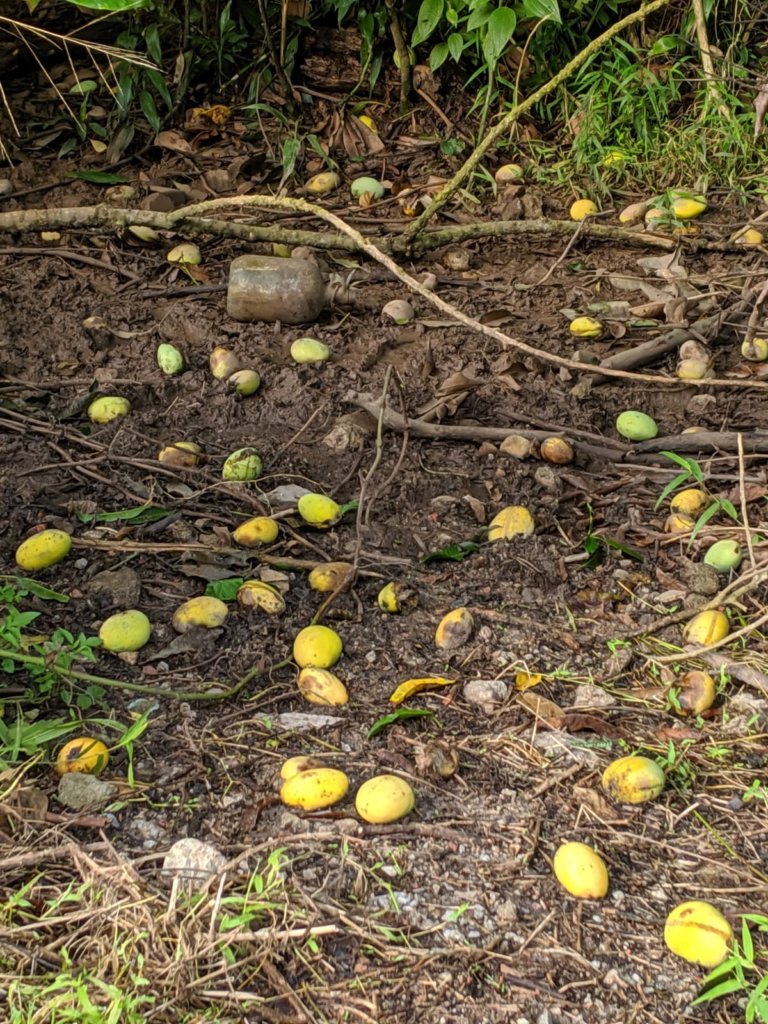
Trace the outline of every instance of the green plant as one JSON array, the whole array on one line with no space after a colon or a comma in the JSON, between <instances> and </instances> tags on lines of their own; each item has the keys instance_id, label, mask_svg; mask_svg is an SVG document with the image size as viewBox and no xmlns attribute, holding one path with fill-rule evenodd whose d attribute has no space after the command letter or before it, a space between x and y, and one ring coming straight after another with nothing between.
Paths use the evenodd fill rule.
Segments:
<instances>
[{"instance_id":1,"label":"green plant","mask_svg":"<svg viewBox=\"0 0 768 1024\"><path fill-rule=\"evenodd\" d=\"M757 932L764 937L768 932L768 916L757 914L743 914L742 919L741 940L734 940L732 954L720 965L709 973L705 979L702 992L692 1005L698 1005L715 1000L724 996L738 993L745 997L744 1014L745 1024L752 1024L756 1021L768 1024L768 949L764 939L761 947L756 949L749 925L755 925Z\"/></svg>"},{"instance_id":2,"label":"green plant","mask_svg":"<svg viewBox=\"0 0 768 1024\"><path fill-rule=\"evenodd\" d=\"M680 487L694 485L704 491L710 499L707 507L701 512L696 521L690 537L689 544L693 541L704 526L715 516L722 511L736 523L740 523L739 515L733 503L727 499L720 496L710 494L706 486L704 472L696 459L683 457L673 452L665 451L661 453L681 468L681 472L665 485L658 498L654 507L657 510L669 496Z\"/></svg>"}]
</instances>

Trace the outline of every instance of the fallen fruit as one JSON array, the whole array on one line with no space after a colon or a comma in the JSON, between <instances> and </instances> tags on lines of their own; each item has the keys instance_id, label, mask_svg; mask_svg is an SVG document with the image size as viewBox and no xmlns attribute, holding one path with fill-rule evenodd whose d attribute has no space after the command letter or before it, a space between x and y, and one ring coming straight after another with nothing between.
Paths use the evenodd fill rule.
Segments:
<instances>
[{"instance_id":1,"label":"fallen fruit","mask_svg":"<svg viewBox=\"0 0 768 1024\"><path fill-rule=\"evenodd\" d=\"M285 609L285 602L281 594L276 588L261 580L247 580L238 588L236 596L238 603L243 607L257 607L269 614L281 614Z\"/></svg>"},{"instance_id":2,"label":"fallen fruit","mask_svg":"<svg viewBox=\"0 0 768 1024\"><path fill-rule=\"evenodd\" d=\"M261 382L260 374L252 369L243 369L236 371L227 378L227 384L234 389L237 394L242 397L247 397L253 394L259 389Z\"/></svg>"},{"instance_id":3,"label":"fallen fruit","mask_svg":"<svg viewBox=\"0 0 768 1024\"><path fill-rule=\"evenodd\" d=\"M707 200L702 196L693 196L685 194L674 194L671 204L671 208L674 215L678 220L684 220L693 219L699 216L707 210Z\"/></svg>"},{"instance_id":4,"label":"fallen fruit","mask_svg":"<svg viewBox=\"0 0 768 1024\"><path fill-rule=\"evenodd\" d=\"M226 380L239 370L240 366L239 360L232 351L222 346L218 346L210 353L209 362L211 372L214 377L219 380Z\"/></svg>"},{"instance_id":5,"label":"fallen fruit","mask_svg":"<svg viewBox=\"0 0 768 1024\"><path fill-rule=\"evenodd\" d=\"M401 819L413 809L416 798L411 787L406 781L395 775L383 774L372 778L363 783L358 790L355 799L355 807L359 816L367 822L375 824L386 824Z\"/></svg>"},{"instance_id":6,"label":"fallen fruit","mask_svg":"<svg viewBox=\"0 0 768 1024\"><path fill-rule=\"evenodd\" d=\"M309 586L314 590L325 593L334 591L344 586L354 571L353 563L343 562L322 563L311 570L308 579Z\"/></svg>"},{"instance_id":7,"label":"fallen fruit","mask_svg":"<svg viewBox=\"0 0 768 1024\"><path fill-rule=\"evenodd\" d=\"M172 623L175 630L180 633L185 633L195 628L213 629L222 626L228 615L228 609L226 604L217 598L210 596L199 596L190 599L180 605L176 610L173 616Z\"/></svg>"},{"instance_id":8,"label":"fallen fruit","mask_svg":"<svg viewBox=\"0 0 768 1024\"><path fill-rule=\"evenodd\" d=\"M691 670L682 675L676 686L672 688L675 692L673 704L680 713L692 713L698 715L709 709L715 701L716 689L713 677L707 673L699 670Z\"/></svg>"},{"instance_id":9,"label":"fallen fruit","mask_svg":"<svg viewBox=\"0 0 768 1024\"><path fill-rule=\"evenodd\" d=\"M580 199L573 202L569 211L570 218L575 221L583 221L586 217L595 215L599 212L597 206L592 200L586 199Z\"/></svg>"},{"instance_id":10,"label":"fallen fruit","mask_svg":"<svg viewBox=\"0 0 768 1024\"><path fill-rule=\"evenodd\" d=\"M657 763L649 758L639 755L630 755L615 760L603 771L602 786L610 798L621 803L638 804L653 800L662 792L665 784L665 774Z\"/></svg>"},{"instance_id":11,"label":"fallen fruit","mask_svg":"<svg viewBox=\"0 0 768 1024\"><path fill-rule=\"evenodd\" d=\"M672 910L666 920L664 931L664 941L671 952L691 963L698 964L708 969L716 967L726 959L734 935L729 923L717 909L707 902L694 900L681 903Z\"/></svg>"},{"instance_id":12,"label":"fallen fruit","mask_svg":"<svg viewBox=\"0 0 768 1024\"><path fill-rule=\"evenodd\" d=\"M324 343L318 340L308 337L304 337L294 341L291 346L290 350L291 358L298 364L316 363L323 362L329 359L331 354L330 348Z\"/></svg>"},{"instance_id":13,"label":"fallen fruit","mask_svg":"<svg viewBox=\"0 0 768 1024\"><path fill-rule=\"evenodd\" d=\"M730 631L730 623L727 616L724 612L716 610L701 611L688 623L683 632L683 637L686 643L704 647L713 645L724 639Z\"/></svg>"},{"instance_id":14,"label":"fallen fruit","mask_svg":"<svg viewBox=\"0 0 768 1024\"><path fill-rule=\"evenodd\" d=\"M574 841L562 844L557 850L553 859L553 869L558 882L572 895L581 899L599 899L607 894L609 883L607 868L599 854L586 844Z\"/></svg>"},{"instance_id":15,"label":"fallen fruit","mask_svg":"<svg viewBox=\"0 0 768 1024\"><path fill-rule=\"evenodd\" d=\"M132 652L140 650L149 641L151 633L151 625L147 616L139 610L132 609L116 613L109 617L101 624L98 634L104 648L113 653Z\"/></svg>"},{"instance_id":16,"label":"fallen fruit","mask_svg":"<svg viewBox=\"0 0 768 1024\"><path fill-rule=\"evenodd\" d=\"M755 337L749 341L745 340L742 344L740 349L742 357L748 361L761 362L768 360L768 339L759 337Z\"/></svg>"},{"instance_id":17,"label":"fallen fruit","mask_svg":"<svg viewBox=\"0 0 768 1024\"><path fill-rule=\"evenodd\" d=\"M382 315L389 318L399 325L403 325L412 321L415 317L415 312L411 303L406 300L395 299L386 303L382 309Z\"/></svg>"},{"instance_id":18,"label":"fallen fruit","mask_svg":"<svg viewBox=\"0 0 768 1024\"><path fill-rule=\"evenodd\" d=\"M647 230L651 232L670 225L670 218L666 210L660 207L652 207L647 209L643 219Z\"/></svg>"},{"instance_id":19,"label":"fallen fruit","mask_svg":"<svg viewBox=\"0 0 768 1024\"><path fill-rule=\"evenodd\" d=\"M352 197L360 200L367 196L375 200L381 199L385 193L385 188L379 180L368 176L363 176L351 181L350 190Z\"/></svg>"},{"instance_id":20,"label":"fallen fruit","mask_svg":"<svg viewBox=\"0 0 768 1024\"><path fill-rule=\"evenodd\" d=\"M304 771L323 767L323 763L318 759L308 755L296 755L283 762L280 771L280 778L285 781Z\"/></svg>"},{"instance_id":21,"label":"fallen fruit","mask_svg":"<svg viewBox=\"0 0 768 1024\"><path fill-rule=\"evenodd\" d=\"M565 438L553 436L545 439L541 442L540 449L540 454L543 459L548 462L557 465L566 465L572 463L574 456L574 448Z\"/></svg>"},{"instance_id":22,"label":"fallen fruit","mask_svg":"<svg viewBox=\"0 0 768 1024\"><path fill-rule=\"evenodd\" d=\"M623 411L617 418L616 423L617 433L631 441L640 441L649 440L658 436L658 427L655 421L645 413L633 410Z\"/></svg>"},{"instance_id":23,"label":"fallen fruit","mask_svg":"<svg viewBox=\"0 0 768 1024\"><path fill-rule=\"evenodd\" d=\"M679 379L684 380L700 380L710 378L714 376L710 361L692 358L679 360L676 369L676 374Z\"/></svg>"},{"instance_id":24,"label":"fallen fruit","mask_svg":"<svg viewBox=\"0 0 768 1024\"><path fill-rule=\"evenodd\" d=\"M167 375L174 375L182 372L185 367L185 361L182 352L175 346L169 343L163 343L158 346L156 354L156 361L158 366L163 373Z\"/></svg>"},{"instance_id":25,"label":"fallen fruit","mask_svg":"<svg viewBox=\"0 0 768 1024\"><path fill-rule=\"evenodd\" d=\"M588 338L599 339L604 334L604 326L600 321L588 316L582 316L576 318L570 322L569 330L573 336L581 338Z\"/></svg>"},{"instance_id":26,"label":"fallen fruit","mask_svg":"<svg viewBox=\"0 0 768 1024\"><path fill-rule=\"evenodd\" d=\"M341 638L334 630L322 625L311 625L301 630L296 636L293 646L293 658L300 668L311 667L330 668L340 659L343 649L343 644Z\"/></svg>"},{"instance_id":27,"label":"fallen fruit","mask_svg":"<svg viewBox=\"0 0 768 1024\"><path fill-rule=\"evenodd\" d=\"M322 195L327 194L336 189L340 183L340 177L336 172L332 171L318 173L311 177L306 183L305 188L308 193L316 195Z\"/></svg>"},{"instance_id":28,"label":"fallen fruit","mask_svg":"<svg viewBox=\"0 0 768 1024\"><path fill-rule=\"evenodd\" d=\"M349 699L347 689L338 677L328 670L312 666L301 668L298 679L298 687L303 697L312 703L330 706L342 706L347 704Z\"/></svg>"},{"instance_id":29,"label":"fallen fruit","mask_svg":"<svg viewBox=\"0 0 768 1024\"><path fill-rule=\"evenodd\" d=\"M165 447L158 453L158 460L162 463L171 465L181 468L191 469L198 465L202 451L199 445L193 442L181 441Z\"/></svg>"},{"instance_id":30,"label":"fallen fruit","mask_svg":"<svg viewBox=\"0 0 768 1024\"><path fill-rule=\"evenodd\" d=\"M691 532L695 526L695 520L689 515L682 513L671 513L666 519L664 525L664 532L672 534L681 534Z\"/></svg>"},{"instance_id":31,"label":"fallen fruit","mask_svg":"<svg viewBox=\"0 0 768 1024\"><path fill-rule=\"evenodd\" d=\"M448 612L441 620L436 630L435 637L435 643L438 648L445 651L451 651L464 645L469 639L474 628L474 618L467 608L461 607Z\"/></svg>"},{"instance_id":32,"label":"fallen fruit","mask_svg":"<svg viewBox=\"0 0 768 1024\"><path fill-rule=\"evenodd\" d=\"M499 185L504 185L521 182L524 177L524 170L519 164L513 163L509 163L503 165L497 169L494 176L495 182Z\"/></svg>"},{"instance_id":33,"label":"fallen fruit","mask_svg":"<svg viewBox=\"0 0 768 1024\"><path fill-rule=\"evenodd\" d=\"M239 545L248 548L271 544L276 540L279 532L278 524L274 519L264 516L258 516L241 523L232 533L233 540Z\"/></svg>"},{"instance_id":34,"label":"fallen fruit","mask_svg":"<svg viewBox=\"0 0 768 1024\"><path fill-rule=\"evenodd\" d=\"M422 677L409 679L400 684L392 693L389 699L392 704L399 704L417 693L430 688L447 686L453 684L457 680L444 677Z\"/></svg>"},{"instance_id":35,"label":"fallen fruit","mask_svg":"<svg viewBox=\"0 0 768 1024\"><path fill-rule=\"evenodd\" d=\"M175 263L182 265L199 265L201 261L201 253L199 247L192 243L182 243L172 248L167 254L166 258L168 262Z\"/></svg>"},{"instance_id":36,"label":"fallen fruit","mask_svg":"<svg viewBox=\"0 0 768 1024\"><path fill-rule=\"evenodd\" d=\"M229 481L244 482L254 480L260 476L262 468L261 458L255 448L246 447L237 450L228 456L222 468L222 478Z\"/></svg>"},{"instance_id":37,"label":"fallen fruit","mask_svg":"<svg viewBox=\"0 0 768 1024\"><path fill-rule=\"evenodd\" d=\"M91 774L97 775L105 768L109 760L109 750L102 741L86 736L71 740L62 747L57 756L56 765L56 771L60 776L71 772Z\"/></svg>"},{"instance_id":38,"label":"fallen fruit","mask_svg":"<svg viewBox=\"0 0 768 1024\"><path fill-rule=\"evenodd\" d=\"M703 559L704 564L711 566L721 573L728 573L739 568L743 558L742 550L738 542L732 539L723 539L711 545L706 552Z\"/></svg>"},{"instance_id":39,"label":"fallen fruit","mask_svg":"<svg viewBox=\"0 0 768 1024\"><path fill-rule=\"evenodd\" d=\"M337 522L341 513L341 507L332 499L322 494L312 493L302 495L297 504L298 513L306 524L319 528L328 528Z\"/></svg>"},{"instance_id":40,"label":"fallen fruit","mask_svg":"<svg viewBox=\"0 0 768 1024\"><path fill-rule=\"evenodd\" d=\"M618 214L618 219L621 224L630 225L635 223L643 219L648 208L648 204L644 202L639 202L628 205Z\"/></svg>"},{"instance_id":41,"label":"fallen fruit","mask_svg":"<svg viewBox=\"0 0 768 1024\"><path fill-rule=\"evenodd\" d=\"M371 131L376 134L378 134L378 129L375 122L372 117L366 114L360 114L357 119L363 124Z\"/></svg>"},{"instance_id":42,"label":"fallen fruit","mask_svg":"<svg viewBox=\"0 0 768 1024\"><path fill-rule=\"evenodd\" d=\"M38 571L49 567L63 560L70 553L72 542L71 536L64 531L56 529L46 529L32 535L23 541L17 548L15 554L15 559L18 566L25 571Z\"/></svg>"},{"instance_id":43,"label":"fallen fruit","mask_svg":"<svg viewBox=\"0 0 768 1024\"><path fill-rule=\"evenodd\" d=\"M535 526L533 518L528 509L522 506L507 506L494 517L489 526L488 540L492 543L502 540L511 540L517 537L526 538L533 533Z\"/></svg>"},{"instance_id":44,"label":"fallen fruit","mask_svg":"<svg viewBox=\"0 0 768 1024\"><path fill-rule=\"evenodd\" d=\"M290 776L281 787L280 794L281 801L288 806L299 808L306 811L318 810L332 805L343 799L349 789L349 780L343 772L332 768L313 768Z\"/></svg>"},{"instance_id":45,"label":"fallen fruit","mask_svg":"<svg viewBox=\"0 0 768 1024\"><path fill-rule=\"evenodd\" d=\"M709 499L705 491L699 488L687 488L674 495L670 501L670 511L674 513L681 513L688 516L694 516L701 512L709 503Z\"/></svg>"},{"instance_id":46,"label":"fallen fruit","mask_svg":"<svg viewBox=\"0 0 768 1024\"><path fill-rule=\"evenodd\" d=\"M739 235L735 240L736 244L742 245L748 247L752 247L762 245L764 240L764 236L759 230L752 228L748 228Z\"/></svg>"},{"instance_id":47,"label":"fallen fruit","mask_svg":"<svg viewBox=\"0 0 768 1024\"><path fill-rule=\"evenodd\" d=\"M88 407L87 414L91 421L100 424L107 424L113 420L126 415L130 412L131 406L128 400L119 396L104 396L94 400Z\"/></svg>"},{"instance_id":48,"label":"fallen fruit","mask_svg":"<svg viewBox=\"0 0 768 1024\"><path fill-rule=\"evenodd\" d=\"M399 613L401 609L397 591L399 586L393 582L388 582L379 592L377 598L377 602L380 609L385 612L392 614Z\"/></svg>"}]
</instances>

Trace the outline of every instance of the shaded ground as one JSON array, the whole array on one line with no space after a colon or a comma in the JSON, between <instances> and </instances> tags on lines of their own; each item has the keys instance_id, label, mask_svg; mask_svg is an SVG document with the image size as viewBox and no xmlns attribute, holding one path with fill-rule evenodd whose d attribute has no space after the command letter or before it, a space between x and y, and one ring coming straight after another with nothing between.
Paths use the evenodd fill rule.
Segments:
<instances>
[{"instance_id":1,"label":"shaded ground","mask_svg":"<svg viewBox=\"0 0 768 1024\"><path fill-rule=\"evenodd\" d=\"M674 715L663 689L688 662L661 665L656 659L680 650L680 623L663 616L711 599L728 581L700 571L701 554L713 537L744 534L724 516L716 517L691 546L662 532L667 509L654 506L671 473L663 457L618 453L614 461L588 455L578 442L616 444L615 414L642 408L671 436L694 424L719 431L766 429L763 393L618 381L573 395L578 376L528 359L438 315L418 299L416 323L393 327L372 310L330 311L311 331L334 351L327 365L296 367L287 350L303 329L234 323L225 314L224 293L161 294L186 285L157 250L122 239L72 235L61 258L32 237L3 249L0 310L4 331L0 401L0 544L7 573L17 544L35 525L64 526L76 541L72 557L37 578L72 599L65 606L26 597L42 635L61 627L91 635L122 597L94 589L96 573L126 567L137 572L154 635L134 666L98 652L95 674L174 690L199 691L214 679L233 684L255 665L262 671L234 701L159 700L135 754L136 786L127 786L125 752L117 752L103 777L120 784L117 802L70 826L55 797L56 777L43 759L25 777L52 799L47 820L9 821L2 840L4 900L31 883L32 909L5 911L3 960L6 988L15 974L30 982L60 968L62 949L111 983L120 975L108 954L120 935L149 979L155 1003L141 1008L146 1020L517 1022L618 1022L736 1021L743 1013L736 1001L688 1009L704 975L664 949L665 914L683 899L710 899L738 925L738 914L764 910L768 902L765 647L759 630L729 654L715 708L697 720ZM440 251L409 269L437 274L440 296L539 348L571 357L574 347L562 309L583 310L591 300L625 300L610 274L633 273L647 252L578 241L540 286L565 243L536 237L469 245L470 267L458 272ZM351 696L326 725L287 729L279 716L291 712L327 715L298 696L292 667L273 670L323 601L286 562L356 559L361 575L323 616L343 637L345 654L337 669ZM299 752L320 755L350 775L351 789L379 771L408 777L418 794L414 814L392 826L368 826L355 817L352 798L327 812L299 815L278 803L276 777L282 760ZM213 896L198 914L169 899L158 869L167 846L187 834L211 842L233 860L223 898L241 899L250 872L260 872L265 892L243 910L226 974ZM576 463L559 467L506 454L491 441L434 440L382 431L357 411L350 394L381 396L388 367L390 408L446 424L563 431L576 442ZM261 573L285 589L286 613L278 619L233 607L223 631L171 651L173 610L213 580ZM733 449L700 455L711 491L748 507L757 569L766 565L764 457L746 457L741 476ZM611 805L600 790L600 773L612 758L638 749L664 762L669 783L659 800L639 807ZM564 894L550 872L557 845L572 838L595 844L608 862L612 887L605 901L582 903ZM268 494L289 483L364 502L331 531L311 531ZM727 304L761 257L684 253L687 283ZM454 675L458 685L410 700L433 713L366 736L404 678ZM208 353L223 343L264 378L259 394L239 403L208 372ZM282 529L268 564L230 544L229 529L256 512L278 512ZM482 529L507 504L527 504L537 523L530 540L487 546ZM434 647L434 630L443 613L462 605L476 617L473 637L449 658ZM266 466L257 486L222 485L220 467L229 451L255 444ZM105 427L87 427L86 399L95 390L129 397L131 415ZM172 472L155 461L161 446L181 440L197 441L207 458L199 472ZM83 879L90 917L45 919L45 899ZM418 606L396 617L378 611L375 595L390 578L414 588ZM403 287L364 265L358 273L367 304L405 296ZM461 684L477 679L504 679L507 695L493 708L468 701ZM236 243L202 243L209 283L223 284ZM160 340L180 345L190 367L179 378L164 378L153 361ZM714 345L718 376L743 373L736 340L726 325ZM88 515L146 505L168 512L154 522L88 522ZM618 325L615 339L588 345L600 357L664 329ZM123 723L146 704L118 689L107 689L102 703ZM766 587L759 583L733 612L735 625L747 625L765 606ZM421 561L424 555L472 538L481 548L462 562ZM591 567L583 543L592 534L622 543L640 557L608 547ZM445 780L435 768L444 749L458 753L459 770ZM77 187L50 193L49 205L93 200ZM115 333L83 330L88 316L101 316ZM521 690L520 671L544 675L536 688ZM34 960L22 925L36 920ZM69 252L105 263L104 270L68 257ZM330 273L350 269L318 254ZM645 269L641 275L662 287L666 279ZM652 372L674 371L673 356Z\"/></svg>"}]
</instances>

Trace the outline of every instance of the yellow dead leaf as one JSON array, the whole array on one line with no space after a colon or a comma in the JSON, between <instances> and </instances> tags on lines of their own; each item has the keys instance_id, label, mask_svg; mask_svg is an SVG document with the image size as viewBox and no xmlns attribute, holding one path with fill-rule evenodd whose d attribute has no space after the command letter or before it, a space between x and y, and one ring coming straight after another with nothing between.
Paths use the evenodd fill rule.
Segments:
<instances>
[{"instance_id":1,"label":"yellow dead leaf","mask_svg":"<svg viewBox=\"0 0 768 1024\"><path fill-rule=\"evenodd\" d=\"M538 673L530 673L526 671L518 671L515 676L515 683L517 691L524 691L538 685L543 680L543 675Z\"/></svg>"},{"instance_id":2,"label":"yellow dead leaf","mask_svg":"<svg viewBox=\"0 0 768 1024\"><path fill-rule=\"evenodd\" d=\"M390 702L394 704L399 704L415 694L427 688L447 686L455 682L454 679L443 677L424 677L420 678L409 679L400 684L390 696Z\"/></svg>"}]
</instances>

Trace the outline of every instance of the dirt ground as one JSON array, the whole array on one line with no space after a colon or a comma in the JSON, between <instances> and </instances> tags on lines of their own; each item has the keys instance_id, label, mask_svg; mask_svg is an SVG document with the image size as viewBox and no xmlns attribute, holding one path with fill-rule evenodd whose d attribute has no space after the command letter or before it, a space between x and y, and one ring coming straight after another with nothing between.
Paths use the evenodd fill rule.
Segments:
<instances>
[{"instance_id":1,"label":"dirt ground","mask_svg":"<svg viewBox=\"0 0 768 1024\"><path fill-rule=\"evenodd\" d=\"M192 695L180 701L108 687L101 705L122 723L151 706L150 726L137 742L131 786L125 750L116 752L102 777L120 786L117 798L86 815L61 808L49 757L30 767L24 778L51 799L46 813L0 835L4 913L2 974L30 979L53 970L68 943L87 966L115 918L108 901L97 904L87 928L66 916L36 926L34 953L9 901L19 891L108 879L125 928L148 928L145 970L159 998L142 1010L147 1021L352 1021L439 1024L677 1024L680 1020L735 1022L745 1013L738 997L690 1008L706 972L672 955L662 942L665 917L683 899L709 899L732 920L768 907L767 743L768 713L764 636L758 629L727 649L722 678L711 661L659 661L681 650L681 621L729 582L701 568L701 555L714 536L745 536L741 527L718 515L690 544L663 531L668 508L656 501L676 469L653 442L634 451L617 436L614 419L623 409L643 409L703 467L709 489L748 510L756 568L766 566L766 442L740 460L732 444L693 450L686 426L754 440L768 428L764 398L738 353L746 319L723 325L712 344L718 379L732 374L744 388L693 387L674 380L675 352L640 372L670 376L669 385L618 378L586 386L585 373L547 364L458 324L415 295L416 321L393 325L378 310L408 289L362 259L352 278L365 300L357 309L329 309L315 325L240 324L226 316L224 291L198 291L164 259L164 246L144 247L126 235L81 230L50 244L31 234L4 237L0 258L0 548L4 573L14 574L14 548L37 526L62 527L74 537L72 555L35 578L71 598L66 605L28 596L22 607L42 612L33 629L95 635L104 618L129 600L148 614L154 633L133 664L101 651L87 673ZM570 358L579 346L602 358L668 330L670 292L663 293L655 325L637 326L618 315L606 340L578 342L569 335L567 314L597 301L649 303L648 293L620 291L619 275L635 275L661 289L684 279L688 321L700 317L691 293L711 295L710 312L734 303L746 278L760 273L763 254L680 251L681 276L637 264L661 251L612 243L539 235L465 243L466 270L440 249L405 266L416 275L435 273L441 298L536 348ZM250 873L278 865L227 973L187 948L184 974L160 865L167 847L186 835L210 842L231 861L221 900L242 891ZM349 690L349 705L327 709L302 700L293 665L274 669L324 601L292 562L355 561L359 578L323 614L345 643L336 671ZM216 580L264 574L284 591L286 610L279 618L233 605L222 629L177 640L170 622L175 608ZM280 805L276 780L282 760L296 754L316 755L350 775L350 797L326 811L303 813ZM607 800L600 773L616 756L639 751L664 764L668 785L656 801L632 807ZM604 901L580 901L563 892L550 868L557 846L575 838L598 848L612 881ZM413 813L392 825L367 825L355 815L353 795L360 782L382 771L406 777L417 794ZM699 666L720 677L716 706L698 718L676 715L664 694L673 672ZM309 530L274 489L294 484L361 505L330 530ZM566 434L577 452L570 466L516 457L481 432ZM264 381L257 394L239 402L209 371L207 358L217 344L229 347ZM423 691L406 704L432 713L395 722L369 739L371 725L393 709L388 696L405 679L432 675L455 678L449 688ZM439 427L467 427L467 439L390 430L362 412L356 396L379 402L386 388L388 410ZM234 548L229 533L244 517L277 513L281 535L265 553ZM526 505L536 521L533 537L489 545L484 535L491 518L506 505ZM270 248L202 238L204 283L224 286L233 256ZM221 483L221 466L228 453L249 444L262 453L264 475L246 487ZM474 634L453 653L437 650L433 635L442 615L457 606L471 609ZM101 190L74 183L2 207L90 205ZM84 409L94 393L123 395L131 414L102 427L89 425ZM173 470L156 462L161 447L182 440L197 442L206 457L197 471ZM333 354L325 364L296 366L289 345L303 333L325 340ZM377 593L391 579L413 590L415 605L394 616L378 610ZM154 361L163 340L182 348L189 368L165 378ZM732 610L737 629L766 608L763 581ZM233 685L255 666L260 671L235 699L199 701L194 693ZM146 506L163 511L153 520L94 521L92 515ZM466 540L480 545L461 562L424 558ZM350 256L316 252L323 270L347 278ZM504 682L497 702L463 688L476 679ZM329 200L351 223L373 220ZM543 211L563 217L561 198L549 197ZM130 569L105 589L98 573ZM710 231L733 213L711 210ZM87 317L102 317L107 328L85 330ZM55 700L38 714L62 714ZM5 679L18 692L22 671ZM543 679L528 690L523 672Z\"/></svg>"}]
</instances>

